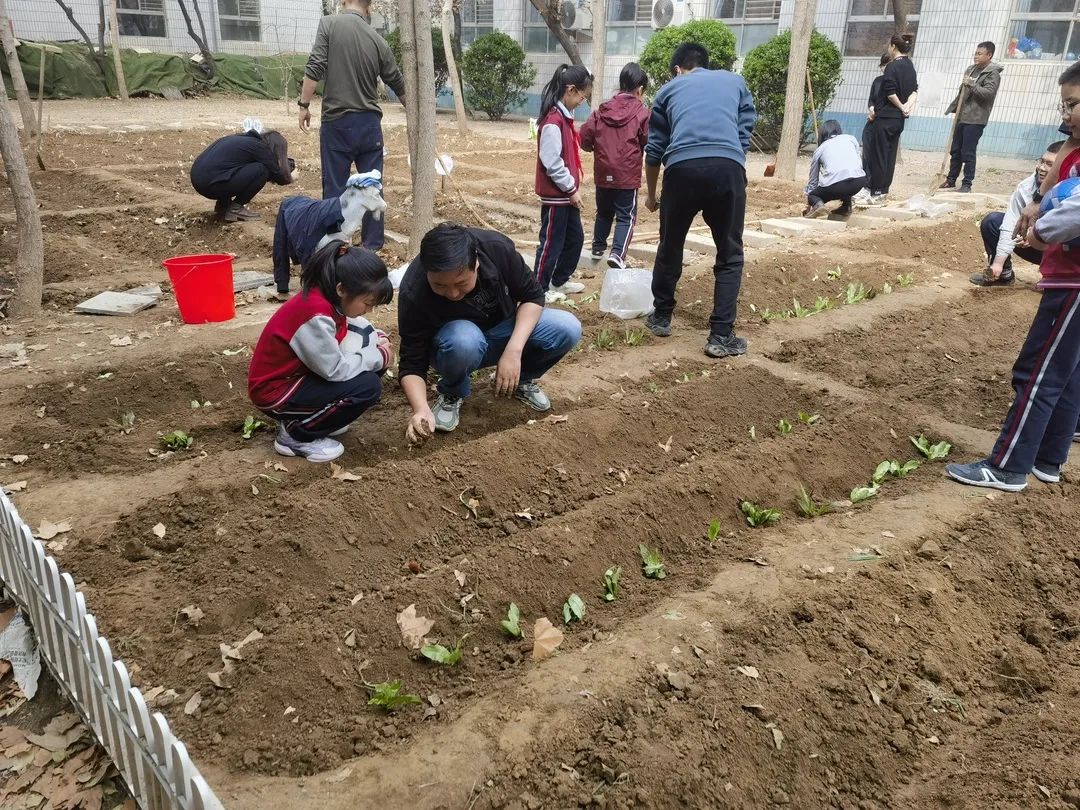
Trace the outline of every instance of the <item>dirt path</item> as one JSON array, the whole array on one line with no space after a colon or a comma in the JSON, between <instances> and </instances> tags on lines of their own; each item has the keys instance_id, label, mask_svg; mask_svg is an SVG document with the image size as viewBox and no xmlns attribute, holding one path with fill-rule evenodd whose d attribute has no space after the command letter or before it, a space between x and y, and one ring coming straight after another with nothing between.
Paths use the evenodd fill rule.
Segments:
<instances>
[{"instance_id":1,"label":"dirt path","mask_svg":"<svg viewBox=\"0 0 1080 810\"><path fill-rule=\"evenodd\" d=\"M211 133L131 131L53 135L48 152L69 168L37 175L50 244L45 317L0 325L4 342L24 343L27 361L0 370L0 482L28 481L14 499L29 522L71 520L55 552L83 585L100 624L144 687L167 686L181 697L163 709L229 807L524 807L611 806L1060 807L1075 799L1080 626L1077 487L1070 467L1061 486L1032 485L1020 497L990 497L944 482L938 462L884 484L876 498L811 520L796 516L795 495L803 485L821 502L845 500L884 459L913 459L912 434L952 441L953 457L972 458L988 449L1010 396L1009 369L1037 301L1027 269L1013 291L975 291L965 279L982 261L972 214L820 237L748 254L738 329L752 341L748 357L716 364L700 353L713 279L707 265L686 267L672 339L643 336L639 322L614 322L582 295L583 345L545 381L561 422L533 422L520 405L494 401L481 379L455 434L414 450L403 439L407 407L396 386L348 435L343 465L361 480L335 480L327 469L274 456L265 434L241 440L249 350L274 305L242 296L236 320L218 326L182 326L171 299L128 320L74 317L69 304L98 289L161 281L160 260L182 249L231 250L252 270L268 265L272 213L283 192L270 190L255 201L265 220L223 230L186 186L183 165ZM503 205L507 230L530 233L521 173L532 157L507 124L501 141L475 136L458 168L468 193ZM430 636L449 646L468 633L458 667L437 667L402 647L394 616L411 603L436 622ZM537 663L530 658L532 622L543 615L561 625L563 602L576 592L587 606L552 659ZM388 715L368 706L367 683L398 679L425 704ZM754 179L750 207L761 217L797 204L792 186ZM782 510L778 526L751 530L737 507L743 499ZM261 634L216 686L221 644L235 644L256 629ZM196 437L191 452L162 456L158 436L179 427ZM509 641L498 627L510 601L520 606L527 640ZM662 554L668 576L660 582L642 577L639 543ZM622 568L620 597L602 601L600 579L611 565ZM831 308L813 317L781 319L776 313L825 298ZM312 142L296 141L301 168L318 160ZM848 303L851 285L874 288L875 298ZM390 185L389 198L404 218L405 190ZM0 239L0 276L17 248ZM374 318L395 333L393 304ZM316 174L305 170L298 190L315 191ZM443 216L461 213L448 195L439 199ZM190 716L181 707L198 691L203 704ZM392 162L402 133L388 129ZM190 605L203 612L196 624L180 611Z\"/></svg>"}]
</instances>

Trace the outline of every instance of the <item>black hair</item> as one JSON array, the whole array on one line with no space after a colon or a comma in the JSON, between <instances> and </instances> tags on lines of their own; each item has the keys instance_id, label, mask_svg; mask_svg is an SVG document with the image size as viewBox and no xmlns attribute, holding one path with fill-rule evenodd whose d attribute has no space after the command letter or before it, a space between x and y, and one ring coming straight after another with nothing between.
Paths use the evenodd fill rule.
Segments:
<instances>
[{"instance_id":1,"label":"black hair","mask_svg":"<svg viewBox=\"0 0 1080 810\"><path fill-rule=\"evenodd\" d=\"M342 301L337 290L339 283L344 289L345 295L349 297L372 295L376 306L390 303L393 297L393 285L389 279L386 265L376 253L365 248L352 246L342 240L334 240L315 253L301 271L301 285L305 296L313 288L318 288L331 304L339 307Z\"/></svg>"},{"instance_id":2,"label":"black hair","mask_svg":"<svg viewBox=\"0 0 1080 810\"><path fill-rule=\"evenodd\" d=\"M823 122L820 128L819 133L818 146L822 145L828 140L839 135L844 134L840 122L834 119L830 119Z\"/></svg>"},{"instance_id":3,"label":"black hair","mask_svg":"<svg viewBox=\"0 0 1080 810\"><path fill-rule=\"evenodd\" d=\"M995 44L991 41L984 41L977 44L977 49L982 49L988 52L991 57L995 54L996 50Z\"/></svg>"},{"instance_id":4,"label":"black hair","mask_svg":"<svg viewBox=\"0 0 1080 810\"><path fill-rule=\"evenodd\" d=\"M886 50L881 56L879 62L879 68L885 66L892 60L889 54Z\"/></svg>"},{"instance_id":5,"label":"black hair","mask_svg":"<svg viewBox=\"0 0 1080 810\"><path fill-rule=\"evenodd\" d=\"M687 71L697 68L709 68L710 61L708 52L704 46L695 42L682 42L676 47L669 64L669 69L672 76L676 75L676 67L680 67Z\"/></svg>"},{"instance_id":6,"label":"black hair","mask_svg":"<svg viewBox=\"0 0 1080 810\"><path fill-rule=\"evenodd\" d=\"M551 111L562 98L567 88L572 85L582 91L587 93L592 85L593 77L590 71L582 66L562 64L555 70L553 77L543 88L539 116L541 120Z\"/></svg>"},{"instance_id":7,"label":"black hair","mask_svg":"<svg viewBox=\"0 0 1080 810\"><path fill-rule=\"evenodd\" d=\"M1059 85L1063 86L1067 84L1080 84L1080 61L1076 61L1063 71L1059 78Z\"/></svg>"},{"instance_id":8,"label":"black hair","mask_svg":"<svg viewBox=\"0 0 1080 810\"><path fill-rule=\"evenodd\" d=\"M425 272L438 273L456 271L464 267L471 269L476 266L477 250L475 239L466 227L457 223L443 222L429 231L422 239L418 256L421 265Z\"/></svg>"},{"instance_id":9,"label":"black hair","mask_svg":"<svg viewBox=\"0 0 1080 810\"><path fill-rule=\"evenodd\" d=\"M1064 145L1066 141L1062 140L1052 143L1047 146L1045 152L1053 154L1057 154Z\"/></svg>"},{"instance_id":10,"label":"black hair","mask_svg":"<svg viewBox=\"0 0 1080 810\"><path fill-rule=\"evenodd\" d=\"M901 54L906 55L910 53L914 43L914 34L908 33L894 34L890 39L890 44L898 50Z\"/></svg>"},{"instance_id":11,"label":"black hair","mask_svg":"<svg viewBox=\"0 0 1080 810\"><path fill-rule=\"evenodd\" d=\"M633 92L639 88L647 89L649 82L648 76L636 62L629 62L622 69L619 76L619 86L621 91L626 92Z\"/></svg>"}]
</instances>

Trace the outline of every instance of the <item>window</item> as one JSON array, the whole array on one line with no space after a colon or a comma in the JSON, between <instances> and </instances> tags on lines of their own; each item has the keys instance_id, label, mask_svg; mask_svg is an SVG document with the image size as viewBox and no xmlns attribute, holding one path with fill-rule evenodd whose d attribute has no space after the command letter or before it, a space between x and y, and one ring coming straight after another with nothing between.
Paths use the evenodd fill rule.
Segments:
<instances>
[{"instance_id":1,"label":"window","mask_svg":"<svg viewBox=\"0 0 1080 810\"><path fill-rule=\"evenodd\" d=\"M1008 58L1065 61L1074 61L1080 51L1080 26L1077 19L1077 0L1017 0L1011 20L1005 54Z\"/></svg>"},{"instance_id":2,"label":"window","mask_svg":"<svg viewBox=\"0 0 1080 810\"><path fill-rule=\"evenodd\" d=\"M167 37L163 0L118 0L117 7L117 18L119 34L127 36L156 37L162 38Z\"/></svg>"},{"instance_id":3,"label":"window","mask_svg":"<svg viewBox=\"0 0 1080 810\"><path fill-rule=\"evenodd\" d=\"M606 37L608 54L638 56L654 32L651 25L652 15L652 0L609 0L608 7Z\"/></svg>"},{"instance_id":4,"label":"window","mask_svg":"<svg viewBox=\"0 0 1080 810\"><path fill-rule=\"evenodd\" d=\"M478 37L493 31L493 8L494 0L464 0L461 4L461 42L463 47L468 46Z\"/></svg>"},{"instance_id":5,"label":"window","mask_svg":"<svg viewBox=\"0 0 1080 810\"><path fill-rule=\"evenodd\" d=\"M723 21L735 33L738 54L744 55L758 45L764 43L778 33L778 24L781 4L780 0L709 0L713 18Z\"/></svg>"},{"instance_id":6,"label":"window","mask_svg":"<svg viewBox=\"0 0 1080 810\"><path fill-rule=\"evenodd\" d=\"M222 40L253 41L261 41L261 32L259 0L217 0L220 31Z\"/></svg>"},{"instance_id":7,"label":"window","mask_svg":"<svg viewBox=\"0 0 1080 810\"><path fill-rule=\"evenodd\" d=\"M527 0L523 0L525 7L525 18L523 47L526 52L537 53L554 53L562 51L561 45L549 29L534 6ZM540 77L541 82L547 81L545 77Z\"/></svg>"},{"instance_id":8,"label":"window","mask_svg":"<svg viewBox=\"0 0 1080 810\"><path fill-rule=\"evenodd\" d=\"M847 26L844 51L845 56L862 57L879 57L887 48L889 40L895 32L895 23L893 13L893 5L891 0L852 0L850 14ZM917 36L919 16L923 0L908 0L908 30Z\"/></svg>"}]
</instances>

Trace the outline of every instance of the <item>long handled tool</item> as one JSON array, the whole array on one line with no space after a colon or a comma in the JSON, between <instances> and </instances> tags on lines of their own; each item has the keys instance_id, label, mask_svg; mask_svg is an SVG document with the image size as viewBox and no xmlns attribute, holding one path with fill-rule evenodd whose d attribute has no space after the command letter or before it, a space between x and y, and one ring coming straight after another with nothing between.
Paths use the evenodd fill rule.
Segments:
<instances>
[{"instance_id":1,"label":"long handled tool","mask_svg":"<svg viewBox=\"0 0 1080 810\"><path fill-rule=\"evenodd\" d=\"M805 75L811 107L812 120L815 136L815 142L820 138L816 107L810 72L807 66Z\"/></svg>"},{"instance_id":2,"label":"long handled tool","mask_svg":"<svg viewBox=\"0 0 1080 810\"><path fill-rule=\"evenodd\" d=\"M932 179L928 192L931 196L939 189L946 176L946 167L949 160L966 94L968 88L966 84L962 84L960 91L956 109L950 131L949 137L942 160L939 172Z\"/></svg>"}]
</instances>

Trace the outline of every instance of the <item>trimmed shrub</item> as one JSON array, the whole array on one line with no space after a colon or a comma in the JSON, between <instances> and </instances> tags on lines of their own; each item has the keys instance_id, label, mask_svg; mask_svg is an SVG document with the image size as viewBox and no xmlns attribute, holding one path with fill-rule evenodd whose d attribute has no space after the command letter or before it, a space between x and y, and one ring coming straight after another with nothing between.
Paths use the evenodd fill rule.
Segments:
<instances>
[{"instance_id":1,"label":"trimmed shrub","mask_svg":"<svg viewBox=\"0 0 1080 810\"><path fill-rule=\"evenodd\" d=\"M524 91L534 82L537 70L528 62L523 48L507 34L496 31L478 37L462 55L461 68L466 100L471 107L486 113L491 120L499 120L512 108L521 104L525 99Z\"/></svg>"},{"instance_id":2,"label":"trimmed shrub","mask_svg":"<svg viewBox=\"0 0 1080 810\"><path fill-rule=\"evenodd\" d=\"M784 118L790 47L790 30L752 49L745 57L741 73L753 95L758 118L755 128L755 137L765 148L774 149L779 143ZM839 50L831 40L815 30L812 35L808 63L816 106L819 118L830 102L840 81L842 58ZM803 141L808 132L812 132L810 97L805 95Z\"/></svg>"},{"instance_id":3,"label":"trimmed shrub","mask_svg":"<svg viewBox=\"0 0 1080 810\"><path fill-rule=\"evenodd\" d=\"M449 79L449 71L445 55L442 33L438 27L432 27L431 32L434 68L435 90L437 95L446 87ZM385 38L399 67L403 66L402 58L400 33L399 29L393 29Z\"/></svg>"},{"instance_id":4,"label":"trimmed shrub","mask_svg":"<svg viewBox=\"0 0 1080 810\"><path fill-rule=\"evenodd\" d=\"M736 58L736 36L723 22L715 20L695 20L679 26L671 26L657 31L647 43L638 62L650 79L650 96L664 84L671 80L670 61L678 45L684 42L694 42L703 45L710 54L710 68L731 70Z\"/></svg>"}]
</instances>

